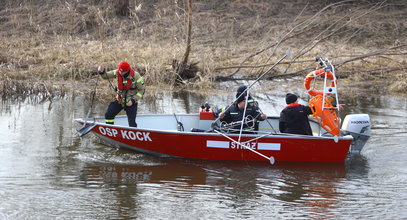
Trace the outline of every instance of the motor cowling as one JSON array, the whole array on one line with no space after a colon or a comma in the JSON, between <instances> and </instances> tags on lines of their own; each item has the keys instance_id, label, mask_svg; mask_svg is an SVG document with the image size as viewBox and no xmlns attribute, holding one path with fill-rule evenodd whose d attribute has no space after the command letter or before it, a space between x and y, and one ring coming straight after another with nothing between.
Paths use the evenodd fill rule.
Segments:
<instances>
[{"instance_id":1,"label":"motor cowling","mask_svg":"<svg viewBox=\"0 0 407 220\"><path fill-rule=\"evenodd\" d=\"M341 128L343 135L351 135L353 138L352 144L351 146L350 153L360 153L360 152L363 148L370 137L371 135L371 124L370 119L368 114L349 114L351 115L346 115L346 116L342 124L342 128Z\"/></svg>"}]
</instances>

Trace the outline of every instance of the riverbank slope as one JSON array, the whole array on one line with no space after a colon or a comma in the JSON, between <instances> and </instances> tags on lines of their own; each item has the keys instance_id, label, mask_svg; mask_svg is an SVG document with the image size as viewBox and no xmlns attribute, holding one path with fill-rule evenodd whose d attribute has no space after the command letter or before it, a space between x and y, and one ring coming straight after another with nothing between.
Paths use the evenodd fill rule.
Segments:
<instances>
[{"instance_id":1,"label":"riverbank slope","mask_svg":"<svg viewBox=\"0 0 407 220\"><path fill-rule=\"evenodd\" d=\"M303 0L284 2L274 0L247 1L243 0L229 1L192 1L191 28L191 47L188 56L187 74L180 77L179 64L185 56L188 36L188 13L187 1L118 1L112 2L103 0L65 1L38 0L16 1L7 0L0 7L0 63L1 89L3 96L41 92L48 93L91 89L89 80L99 64L104 64L112 70L121 60L127 60L142 73L149 88L186 89L213 89L213 82L224 76L230 79L255 78L290 49L292 55L265 77L271 80L303 76L315 67L314 56L328 56L337 66L337 75L349 82L366 81L373 86L378 83L386 84L386 91L407 92L406 68L407 4L404 0L380 1L307 1ZM119 3L128 2L124 8Z\"/></svg>"}]
</instances>

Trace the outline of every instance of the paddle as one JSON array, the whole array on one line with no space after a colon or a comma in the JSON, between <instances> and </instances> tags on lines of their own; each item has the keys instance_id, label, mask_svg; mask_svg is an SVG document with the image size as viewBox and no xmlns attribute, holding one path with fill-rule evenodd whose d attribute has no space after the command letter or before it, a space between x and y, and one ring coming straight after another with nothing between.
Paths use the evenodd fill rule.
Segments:
<instances>
[{"instance_id":1,"label":"paddle","mask_svg":"<svg viewBox=\"0 0 407 220\"><path fill-rule=\"evenodd\" d=\"M83 125L81 129L77 131L77 134L81 137L82 137L90 132L96 125L95 120L94 121L94 122L88 125L87 124L87 120L91 114L93 105L96 92L96 89L98 84L99 78L101 76L98 76L95 87L93 92L91 104L90 109L89 109L87 114Z\"/></svg>"},{"instance_id":2,"label":"paddle","mask_svg":"<svg viewBox=\"0 0 407 220\"><path fill-rule=\"evenodd\" d=\"M274 165L275 161L275 158L272 156L268 157L263 154L261 154L261 153L250 148L241 143L236 141L228 136L224 134L223 133L216 130L213 130L217 133L223 136L233 142L253 152L266 159L270 162L271 165Z\"/></svg>"}]
</instances>

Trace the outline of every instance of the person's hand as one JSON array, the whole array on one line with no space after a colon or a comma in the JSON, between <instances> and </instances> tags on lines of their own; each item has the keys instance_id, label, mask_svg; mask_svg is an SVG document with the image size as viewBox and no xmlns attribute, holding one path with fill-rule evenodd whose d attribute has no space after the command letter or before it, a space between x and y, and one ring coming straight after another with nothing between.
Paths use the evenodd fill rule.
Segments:
<instances>
[{"instance_id":1,"label":"person's hand","mask_svg":"<svg viewBox=\"0 0 407 220\"><path fill-rule=\"evenodd\" d=\"M344 110L345 106L345 104L339 104L338 109L340 110Z\"/></svg>"},{"instance_id":2,"label":"person's hand","mask_svg":"<svg viewBox=\"0 0 407 220\"><path fill-rule=\"evenodd\" d=\"M225 115L225 112L221 112L221 114L220 112L218 117L221 119L223 119Z\"/></svg>"},{"instance_id":3,"label":"person's hand","mask_svg":"<svg viewBox=\"0 0 407 220\"><path fill-rule=\"evenodd\" d=\"M102 75L105 73L105 67L101 65L98 67L98 72L101 76Z\"/></svg>"},{"instance_id":4,"label":"person's hand","mask_svg":"<svg viewBox=\"0 0 407 220\"><path fill-rule=\"evenodd\" d=\"M265 114L261 114L261 117L264 121L267 117L267 115Z\"/></svg>"},{"instance_id":5,"label":"person's hand","mask_svg":"<svg viewBox=\"0 0 407 220\"><path fill-rule=\"evenodd\" d=\"M131 100L127 102L126 105L127 106L129 107L133 105L133 101Z\"/></svg>"}]
</instances>

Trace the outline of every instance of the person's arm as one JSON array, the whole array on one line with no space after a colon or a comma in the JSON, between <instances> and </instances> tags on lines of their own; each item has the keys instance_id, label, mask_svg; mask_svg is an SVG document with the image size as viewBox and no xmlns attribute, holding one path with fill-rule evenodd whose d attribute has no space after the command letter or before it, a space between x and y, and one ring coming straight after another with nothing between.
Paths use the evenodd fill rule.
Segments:
<instances>
[{"instance_id":1,"label":"person's arm","mask_svg":"<svg viewBox=\"0 0 407 220\"><path fill-rule=\"evenodd\" d=\"M102 78L106 79L109 78L109 79L116 78L118 73L118 71L116 70L110 70L112 71L107 71L103 76L102 74Z\"/></svg>"},{"instance_id":2,"label":"person's arm","mask_svg":"<svg viewBox=\"0 0 407 220\"><path fill-rule=\"evenodd\" d=\"M284 114L282 111L280 114L279 125L279 129L281 133L285 133L286 127L286 125L284 121Z\"/></svg>"},{"instance_id":3,"label":"person's arm","mask_svg":"<svg viewBox=\"0 0 407 220\"><path fill-rule=\"evenodd\" d=\"M253 110L252 112L252 116L258 120L261 121L265 120L267 117L267 115L262 113L261 112L258 106L259 105L252 105Z\"/></svg>"},{"instance_id":4,"label":"person's arm","mask_svg":"<svg viewBox=\"0 0 407 220\"><path fill-rule=\"evenodd\" d=\"M138 100L142 99L143 96L145 92L145 88L144 81L143 77L136 71L134 72L135 80L133 83L134 83L137 89L137 91L134 98L138 101Z\"/></svg>"},{"instance_id":5,"label":"person's arm","mask_svg":"<svg viewBox=\"0 0 407 220\"><path fill-rule=\"evenodd\" d=\"M106 72L106 68L102 65L101 64L98 68L98 72L101 76L103 79L114 78L117 76L117 70L113 70Z\"/></svg>"},{"instance_id":6,"label":"person's arm","mask_svg":"<svg viewBox=\"0 0 407 220\"><path fill-rule=\"evenodd\" d=\"M256 111L256 115L255 115L257 120L262 121L264 121L267 117L267 115L260 112L261 111Z\"/></svg>"},{"instance_id":7,"label":"person's arm","mask_svg":"<svg viewBox=\"0 0 407 220\"><path fill-rule=\"evenodd\" d=\"M285 133L286 126L285 123L280 121L279 124L279 130L281 133Z\"/></svg>"},{"instance_id":8,"label":"person's arm","mask_svg":"<svg viewBox=\"0 0 407 220\"><path fill-rule=\"evenodd\" d=\"M219 113L219 117L221 121L225 121L225 122L229 123L231 122L230 109L229 107L226 111L221 111L223 112Z\"/></svg>"},{"instance_id":9,"label":"person's arm","mask_svg":"<svg viewBox=\"0 0 407 220\"><path fill-rule=\"evenodd\" d=\"M309 106L305 106L303 107L306 114L308 115L312 115L313 113L310 107Z\"/></svg>"}]
</instances>

